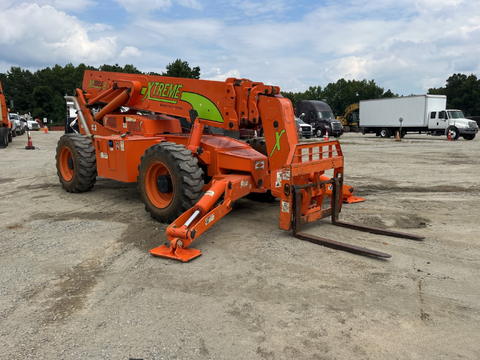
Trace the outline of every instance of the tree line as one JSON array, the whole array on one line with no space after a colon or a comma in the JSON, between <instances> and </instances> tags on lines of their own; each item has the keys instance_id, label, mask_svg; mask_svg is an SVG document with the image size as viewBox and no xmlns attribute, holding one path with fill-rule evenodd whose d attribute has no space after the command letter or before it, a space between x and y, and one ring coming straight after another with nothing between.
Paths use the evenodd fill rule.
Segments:
<instances>
[{"instance_id":1,"label":"tree line","mask_svg":"<svg viewBox=\"0 0 480 360\"><path fill-rule=\"evenodd\" d=\"M0 73L0 80L7 98L14 101L15 111L21 114L30 113L33 118L47 118L55 124L63 124L66 116L66 110L64 96L73 94L74 89L81 88L84 70L92 70L178 77L200 79L200 67L190 67L188 62L178 59L166 66L166 71L161 73L150 72L144 73L138 70L134 65L128 64L122 67L117 64L95 67L82 64L75 66L70 63L63 67L58 65L35 71L24 70L19 67L13 67L5 73ZM323 88L319 86L313 86L302 92L282 92L282 95L290 100L294 107L299 100L320 100L328 103L336 115L343 115L346 107L361 100L397 97L400 96L377 85L374 80L346 80L342 78L334 83L330 83ZM466 115L480 115L480 81L476 75L454 74L447 79L444 87L429 89L428 94L439 94L447 96L447 107L463 110Z\"/></svg>"},{"instance_id":2,"label":"tree line","mask_svg":"<svg viewBox=\"0 0 480 360\"><path fill-rule=\"evenodd\" d=\"M64 95L72 95L75 89L82 87L83 78L85 70L92 70L138 74L169 76L200 79L200 67L190 67L188 62L178 59L166 66L166 72L158 73L154 72L142 73L134 65L128 64L122 67L117 64L95 67L82 64L75 66L70 63L63 67L58 65L33 72L15 66L5 73L0 73L0 78L6 98L14 101L14 112L21 114L30 114L34 118L53 120L53 124L64 124L66 115L66 105Z\"/></svg>"}]
</instances>

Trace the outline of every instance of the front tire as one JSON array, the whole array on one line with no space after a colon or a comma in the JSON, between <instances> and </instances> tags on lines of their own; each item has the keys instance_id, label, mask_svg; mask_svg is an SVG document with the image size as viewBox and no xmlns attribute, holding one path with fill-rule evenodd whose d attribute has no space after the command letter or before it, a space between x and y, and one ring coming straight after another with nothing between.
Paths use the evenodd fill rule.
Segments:
<instances>
[{"instance_id":1,"label":"front tire","mask_svg":"<svg viewBox=\"0 0 480 360\"><path fill-rule=\"evenodd\" d=\"M473 140L475 138L476 134L468 134L470 135L465 135L462 137L466 140Z\"/></svg>"},{"instance_id":2,"label":"front tire","mask_svg":"<svg viewBox=\"0 0 480 360\"><path fill-rule=\"evenodd\" d=\"M97 173L97 169L95 149L90 139L83 135L79 134L66 134L61 137L58 142L56 152L56 164L59 180L63 187L67 192L76 193L85 192L92 189L96 181Z\"/></svg>"},{"instance_id":3,"label":"front tire","mask_svg":"<svg viewBox=\"0 0 480 360\"><path fill-rule=\"evenodd\" d=\"M315 131L315 133L316 137L321 138L325 137L324 136L324 133L322 129L321 128L317 128Z\"/></svg>"},{"instance_id":4,"label":"front tire","mask_svg":"<svg viewBox=\"0 0 480 360\"><path fill-rule=\"evenodd\" d=\"M190 209L198 201L204 185L203 174L203 170L199 167L197 158L193 157L191 151L186 149L183 145L179 145L171 142L165 142L163 143L154 145L146 150L138 167L139 173L137 180L140 194L146 210L155 220L166 223L171 223L186 211Z\"/></svg>"},{"instance_id":5,"label":"front tire","mask_svg":"<svg viewBox=\"0 0 480 360\"><path fill-rule=\"evenodd\" d=\"M447 137L448 139L448 135L449 131L451 135L451 140L457 140L459 137L459 132L457 128L452 126L447 129Z\"/></svg>"}]
</instances>

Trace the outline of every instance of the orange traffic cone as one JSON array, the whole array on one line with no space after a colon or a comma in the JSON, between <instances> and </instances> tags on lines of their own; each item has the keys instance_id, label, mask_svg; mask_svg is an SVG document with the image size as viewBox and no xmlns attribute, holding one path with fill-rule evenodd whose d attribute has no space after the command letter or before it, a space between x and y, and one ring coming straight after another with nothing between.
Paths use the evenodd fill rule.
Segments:
<instances>
[{"instance_id":1,"label":"orange traffic cone","mask_svg":"<svg viewBox=\"0 0 480 360\"><path fill-rule=\"evenodd\" d=\"M396 136L396 141L401 141L400 137L400 133L401 132L397 131Z\"/></svg>"},{"instance_id":2,"label":"orange traffic cone","mask_svg":"<svg viewBox=\"0 0 480 360\"><path fill-rule=\"evenodd\" d=\"M451 141L452 140L451 135L451 130L448 130L448 132L447 141Z\"/></svg>"},{"instance_id":3,"label":"orange traffic cone","mask_svg":"<svg viewBox=\"0 0 480 360\"><path fill-rule=\"evenodd\" d=\"M325 141L329 141L329 136L328 131L327 129L325 137Z\"/></svg>"},{"instance_id":4,"label":"orange traffic cone","mask_svg":"<svg viewBox=\"0 0 480 360\"><path fill-rule=\"evenodd\" d=\"M48 128L49 127L45 126L44 131L45 134L49 133L48 132Z\"/></svg>"},{"instance_id":5,"label":"orange traffic cone","mask_svg":"<svg viewBox=\"0 0 480 360\"><path fill-rule=\"evenodd\" d=\"M30 132L27 130L28 139L27 144L27 146L25 147L27 150L34 149L36 148L34 147L30 136Z\"/></svg>"}]
</instances>

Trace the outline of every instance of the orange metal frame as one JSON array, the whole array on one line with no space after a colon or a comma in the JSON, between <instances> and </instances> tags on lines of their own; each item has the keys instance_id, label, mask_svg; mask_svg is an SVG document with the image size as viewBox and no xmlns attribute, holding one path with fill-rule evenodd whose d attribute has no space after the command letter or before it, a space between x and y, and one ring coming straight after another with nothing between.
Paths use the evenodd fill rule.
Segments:
<instances>
[{"instance_id":1,"label":"orange metal frame","mask_svg":"<svg viewBox=\"0 0 480 360\"><path fill-rule=\"evenodd\" d=\"M11 128L11 124L8 118L7 106L1 82L0 83L0 127L6 127Z\"/></svg>"},{"instance_id":2,"label":"orange metal frame","mask_svg":"<svg viewBox=\"0 0 480 360\"><path fill-rule=\"evenodd\" d=\"M332 170L334 177L343 179L343 155L338 141L299 144L292 103L280 95L280 88L244 79L228 79L224 82L197 80L154 76L85 71L83 90L77 90L76 96L90 132L96 151L98 176L128 182L137 182L138 168L141 157L150 146L166 141L184 145L207 171L207 175L212 179L204 188L205 194L194 207L183 214L168 227L167 234L170 246L162 246L151 251L152 255L187 261L199 256L202 252L188 248L191 243L231 210L232 202L252 192L265 192L270 189L272 194L281 199L280 228L291 229L292 215L292 192L287 190L293 186L322 182L329 178L324 172ZM235 131L240 127L257 127L261 122L263 126L268 157L259 153L243 142L224 136L203 134L204 125ZM331 195L331 188L320 186L302 192L302 215L307 223L329 215L322 207L325 197ZM191 109L196 111L196 118L192 125L190 133L182 132L178 117L189 118ZM353 197L353 187L344 186L345 200ZM88 134L81 125L81 133ZM131 108L127 112L122 107Z\"/></svg>"}]
</instances>

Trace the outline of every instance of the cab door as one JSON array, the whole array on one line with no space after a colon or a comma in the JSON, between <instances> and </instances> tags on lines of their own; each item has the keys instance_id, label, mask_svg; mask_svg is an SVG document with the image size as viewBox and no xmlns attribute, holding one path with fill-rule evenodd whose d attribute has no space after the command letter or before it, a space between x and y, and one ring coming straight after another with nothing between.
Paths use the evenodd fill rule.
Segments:
<instances>
[{"instance_id":1,"label":"cab door","mask_svg":"<svg viewBox=\"0 0 480 360\"><path fill-rule=\"evenodd\" d=\"M442 130L446 128L447 126L447 117L446 112L442 110L443 111L434 111L430 112L429 117L428 128L431 130Z\"/></svg>"}]
</instances>

